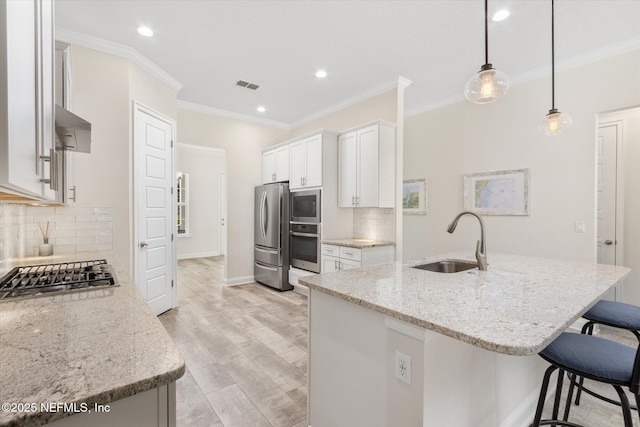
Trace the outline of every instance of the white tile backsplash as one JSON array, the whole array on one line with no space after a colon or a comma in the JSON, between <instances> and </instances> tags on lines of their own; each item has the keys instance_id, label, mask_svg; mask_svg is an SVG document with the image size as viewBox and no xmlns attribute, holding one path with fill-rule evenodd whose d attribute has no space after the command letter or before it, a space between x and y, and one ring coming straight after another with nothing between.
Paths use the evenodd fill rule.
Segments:
<instances>
[{"instance_id":1,"label":"white tile backsplash","mask_svg":"<svg viewBox=\"0 0 640 427\"><path fill-rule=\"evenodd\" d=\"M393 208L354 208L353 220L354 238L360 238L395 241L395 217Z\"/></svg>"},{"instance_id":2,"label":"white tile backsplash","mask_svg":"<svg viewBox=\"0 0 640 427\"><path fill-rule=\"evenodd\" d=\"M38 247L43 241L42 234L38 227L38 223L46 224L47 220L54 227L50 234L49 243L54 244L54 252L59 254L66 253L70 254L98 249L111 250L113 245L113 207L46 207L26 206L10 204L0 204L0 261L12 258L38 255Z\"/></svg>"}]
</instances>

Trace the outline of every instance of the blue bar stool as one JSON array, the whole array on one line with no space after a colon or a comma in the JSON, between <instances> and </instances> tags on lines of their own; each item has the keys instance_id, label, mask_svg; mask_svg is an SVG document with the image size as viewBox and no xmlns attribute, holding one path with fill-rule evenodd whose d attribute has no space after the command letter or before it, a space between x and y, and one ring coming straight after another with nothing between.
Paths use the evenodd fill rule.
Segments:
<instances>
[{"instance_id":1,"label":"blue bar stool","mask_svg":"<svg viewBox=\"0 0 640 427\"><path fill-rule=\"evenodd\" d=\"M582 327L582 333L592 333L594 324L602 324L617 328L625 329L633 333L640 342L640 339L640 307L638 306L619 302L604 300L600 300L589 310L582 316L589 321Z\"/></svg>"},{"instance_id":2,"label":"blue bar stool","mask_svg":"<svg viewBox=\"0 0 640 427\"><path fill-rule=\"evenodd\" d=\"M612 385L618 394L622 408L625 427L633 427L629 401L622 387L626 387L635 395L636 406L640 399L639 393L640 369L640 346L635 349L613 341L586 334L581 334L564 332L543 350L538 354L544 359L551 364L544 376L536 412L532 426L537 427L541 425L560 425L574 427L581 427L568 421L574 387L578 376L588 378L595 381ZM552 416L551 420L541 420L544 404L551 374L558 369L558 378ZM565 371L570 375L570 386L562 420L558 417L562 387Z\"/></svg>"},{"instance_id":3,"label":"blue bar stool","mask_svg":"<svg viewBox=\"0 0 640 427\"><path fill-rule=\"evenodd\" d=\"M600 300L589 310L581 317L589 321L583 327L581 333L592 335L594 325L601 324L616 328L627 330L635 335L640 343L640 307L633 305L619 302L604 300ZM580 377L575 401L576 405L580 404L581 391L584 391L601 399L619 406L619 402L613 401L587 389L583 385L583 378ZM637 410L637 406L631 406L632 409Z\"/></svg>"}]
</instances>

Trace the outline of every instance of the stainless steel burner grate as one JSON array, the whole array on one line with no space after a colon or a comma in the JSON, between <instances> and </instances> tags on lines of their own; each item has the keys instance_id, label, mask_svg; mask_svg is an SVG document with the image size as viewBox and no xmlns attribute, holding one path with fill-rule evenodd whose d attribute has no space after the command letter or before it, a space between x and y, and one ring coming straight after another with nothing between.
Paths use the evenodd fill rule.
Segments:
<instances>
[{"instance_id":1,"label":"stainless steel burner grate","mask_svg":"<svg viewBox=\"0 0 640 427\"><path fill-rule=\"evenodd\" d=\"M16 267L0 279L0 301L20 297L36 296L58 291L69 291L118 285L110 265L104 259L86 261Z\"/></svg>"}]
</instances>

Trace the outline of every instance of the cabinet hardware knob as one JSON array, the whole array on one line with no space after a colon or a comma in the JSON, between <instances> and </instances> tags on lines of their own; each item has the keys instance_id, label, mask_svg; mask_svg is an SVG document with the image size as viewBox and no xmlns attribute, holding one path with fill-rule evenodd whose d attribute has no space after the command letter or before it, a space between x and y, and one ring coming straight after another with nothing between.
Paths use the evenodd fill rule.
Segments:
<instances>
[{"instance_id":1,"label":"cabinet hardware knob","mask_svg":"<svg viewBox=\"0 0 640 427\"><path fill-rule=\"evenodd\" d=\"M613 243L613 241L611 240L605 240L604 244L607 245L612 245Z\"/></svg>"},{"instance_id":2,"label":"cabinet hardware knob","mask_svg":"<svg viewBox=\"0 0 640 427\"><path fill-rule=\"evenodd\" d=\"M148 243L143 241L139 243L140 248L144 248L148 246Z\"/></svg>"}]
</instances>

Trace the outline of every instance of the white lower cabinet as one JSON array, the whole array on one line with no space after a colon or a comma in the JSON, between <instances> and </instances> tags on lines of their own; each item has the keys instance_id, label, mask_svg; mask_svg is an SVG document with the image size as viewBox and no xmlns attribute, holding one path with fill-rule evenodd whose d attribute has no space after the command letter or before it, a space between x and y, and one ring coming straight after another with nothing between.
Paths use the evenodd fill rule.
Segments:
<instances>
[{"instance_id":1,"label":"white lower cabinet","mask_svg":"<svg viewBox=\"0 0 640 427\"><path fill-rule=\"evenodd\" d=\"M321 273L326 273L362 267L388 262L392 262L394 257L394 247L390 245L369 247L357 248L323 243L321 249Z\"/></svg>"},{"instance_id":2,"label":"white lower cabinet","mask_svg":"<svg viewBox=\"0 0 640 427\"><path fill-rule=\"evenodd\" d=\"M52 427L82 427L86 426L99 427L121 426L176 427L176 396L175 381L132 396L101 405L90 405L86 408L90 411L70 416L47 424Z\"/></svg>"}]
</instances>

